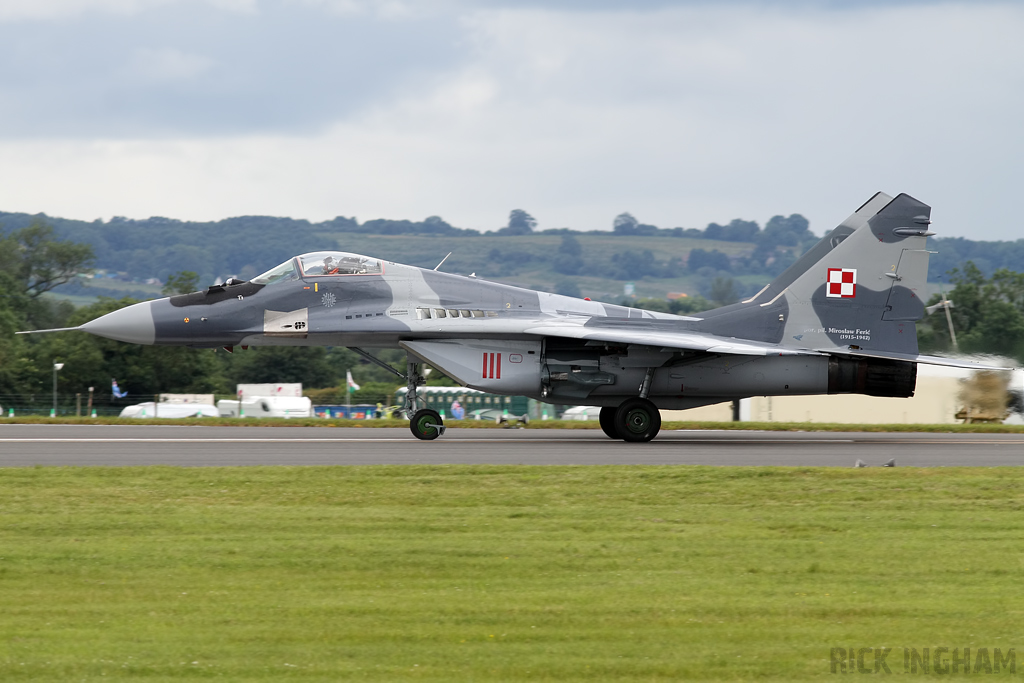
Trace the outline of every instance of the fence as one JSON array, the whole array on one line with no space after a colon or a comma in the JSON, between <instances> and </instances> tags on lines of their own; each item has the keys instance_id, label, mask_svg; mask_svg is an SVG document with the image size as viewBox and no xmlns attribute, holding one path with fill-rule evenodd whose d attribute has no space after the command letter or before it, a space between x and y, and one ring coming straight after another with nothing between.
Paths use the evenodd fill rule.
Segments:
<instances>
[{"instance_id":1,"label":"fence","mask_svg":"<svg viewBox=\"0 0 1024 683\"><path fill-rule=\"evenodd\" d=\"M36 394L0 394L0 406L2 406L2 416L7 417L12 409L15 416L41 415L49 416L54 405L54 397L52 393L38 393ZM93 394L92 406L98 416L117 416L126 406L154 398L140 396L115 399L111 394ZM90 413L88 392L78 393L57 393L56 414L63 417L81 415L87 417Z\"/></svg>"}]
</instances>

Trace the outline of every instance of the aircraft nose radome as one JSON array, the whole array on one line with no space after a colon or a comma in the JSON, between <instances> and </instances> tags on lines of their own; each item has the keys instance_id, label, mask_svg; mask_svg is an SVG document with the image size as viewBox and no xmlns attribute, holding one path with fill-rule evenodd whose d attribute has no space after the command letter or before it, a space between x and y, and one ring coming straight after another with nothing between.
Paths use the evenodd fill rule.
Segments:
<instances>
[{"instance_id":1,"label":"aircraft nose radome","mask_svg":"<svg viewBox=\"0 0 1024 683\"><path fill-rule=\"evenodd\" d=\"M147 301L129 306L107 314L82 325L80 329L95 335L124 342L152 345L155 341L155 325L152 310L152 302Z\"/></svg>"}]
</instances>

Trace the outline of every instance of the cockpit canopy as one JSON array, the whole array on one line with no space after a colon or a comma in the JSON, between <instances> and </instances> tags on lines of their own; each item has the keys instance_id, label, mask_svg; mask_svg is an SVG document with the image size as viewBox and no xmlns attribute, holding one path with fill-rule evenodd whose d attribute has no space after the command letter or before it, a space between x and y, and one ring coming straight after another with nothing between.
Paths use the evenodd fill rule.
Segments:
<instances>
[{"instance_id":1,"label":"cockpit canopy","mask_svg":"<svg viewBox=\"0 0 1024 683\"><path fill-rule=\"evenodd\" d=\"M267 285L299 279L301 277L309 277L375 274L383 274L383 263L379 260L351 253L332 251L323 251L305 254L291 259L250 280L256 284Z\"/></svg>"},{"instance_id":2,"label":"cockpit canopy","mask_svg":"<svg viewBox=\"0 0 1024 683\"><path fill-rule=\"evenodd\" d=\"M302 255L298 257L304 276L324 276L347 275L378 274L383 273L383 266L381 261L356 254L342 252L322 251Z\"/></svg>"},{"instance_id":3,"label":"cockpit canopy","mask_svg":"<svg viewBox=\"0 0 1024 683\"><path fill-rule=\"evenodd\" d=\"M293 258L252 279L251 283L262 285L267 285L300 279L295 259Z\"/></svg>"}]
</instances>

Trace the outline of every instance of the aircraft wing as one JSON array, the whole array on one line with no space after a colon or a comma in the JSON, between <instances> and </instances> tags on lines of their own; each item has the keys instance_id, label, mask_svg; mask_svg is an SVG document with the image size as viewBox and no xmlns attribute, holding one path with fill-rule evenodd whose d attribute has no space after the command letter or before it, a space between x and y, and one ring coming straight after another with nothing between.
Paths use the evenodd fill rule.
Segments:
<instances>
[{"instance_id":1,"label":"aircraft wing","mask_svg":"<svg viewBox=\"0 0 1024 683\"><path fill-rule=\"evenodd\" d=\"M942 366L996 371L1013 370L1011 367L992 365L977 361L916 354L851 349L847 347L822 349L793 349L769 343L691 332L628 328L611 328L584 325L582 319L579 324L563 321L549 323L539 322L523 331L529 334L624 344L630 344L699 351L710 353L758 356L778 355L787 356L802 355L817 356L828 355L895 360Z\"/></svg>"},{"instance_id":2,"label":"aircraft wing","mask_svg":"<svg viewBox=\"0 0 1024 683\"><path fill-rule=\"evenodd\" d=\"M827 355L820 352L787 348L772 344L686 331L682 332L651 329L608 328L558 321L549 323L539 323L523 330L528 334L624 344L631 344L716 353L758 356L777 355Z\"/></svg>"}]
</instances>

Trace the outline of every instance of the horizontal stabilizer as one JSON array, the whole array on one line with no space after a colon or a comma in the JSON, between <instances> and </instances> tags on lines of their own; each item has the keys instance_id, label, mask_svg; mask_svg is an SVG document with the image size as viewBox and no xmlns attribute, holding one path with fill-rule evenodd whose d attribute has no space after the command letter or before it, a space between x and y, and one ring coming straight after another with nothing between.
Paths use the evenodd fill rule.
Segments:
<instances>
[{"instance_id":1,"label":"horizontal stabilizer","mask_svg":"<svg viewBox=\"0 0 1024 683\"><path fill-rule=\"evenodd\" d=\"M893 352L880 352L864 350L834 349L817 349L821 352L836 355L905 361L938 366L964 368L977 370L1010 371L1016 369L1012 367L990 365L975 361L917 354Z\"/></svg>"}]
</instances>

